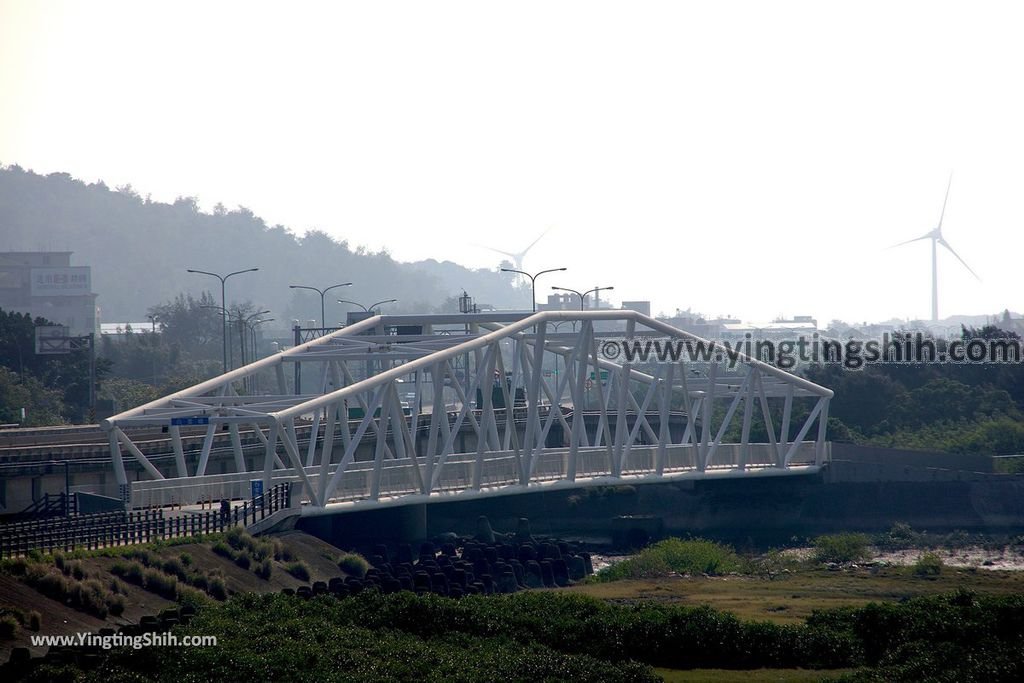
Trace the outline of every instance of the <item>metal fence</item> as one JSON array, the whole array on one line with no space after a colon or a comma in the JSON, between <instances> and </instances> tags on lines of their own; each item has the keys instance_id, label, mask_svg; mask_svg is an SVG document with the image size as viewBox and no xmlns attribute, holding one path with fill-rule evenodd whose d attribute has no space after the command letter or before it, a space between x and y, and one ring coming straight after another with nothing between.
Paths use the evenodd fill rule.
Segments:
<instances>
[{"instance_id":1,"label":"metal fence","mask_svg":"<svg viewBox=\"0 0 1024 683\"><path fill-rule=\"evenodd\" d=\"M163 509L100 513L4 524L0 526L0 558L23 556L33 550L46 552L113 547L177 538L193 537L203 534L222 532L236 525L249 526L277 512L291 507L291 484L283 483L276 485L259 497L244 501L240 506L218 510L184 511L168 514Z\"/></svg>"}]
</instances>

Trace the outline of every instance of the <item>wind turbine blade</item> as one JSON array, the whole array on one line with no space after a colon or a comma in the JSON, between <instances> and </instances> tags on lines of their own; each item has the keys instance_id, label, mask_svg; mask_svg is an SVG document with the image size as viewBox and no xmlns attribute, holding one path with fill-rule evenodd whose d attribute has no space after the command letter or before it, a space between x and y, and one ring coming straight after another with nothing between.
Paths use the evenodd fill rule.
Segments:
<instances>
[{"instance_id":1,"label":"wind turbine blade","mask_svg":"<svg viewBox=\"0 0 1024 683\"><path fill-rule=\"evenodd\" d=\"M551 228L547 228L528 246L517 255L522 258L549 232Z\"/></svg>"},{"instance_id":2,"label":"wind turbine blade","mask_svg":"<svg viewBox=\"0 0 1024 683\"><path fill-rule=\"evenodd\" d=\"M507 256L511 258L516 259L519 255L498 249L485 245L475 243L472 245L480 248L485 249Z\"/></svg>"},{"instance_id":3,"label":"wind turbine blade","mask_svg":"<svg viewBox=\"0 0 1024 683\"><path fill-rule=\"evenodd\" d=\"M929 233L921 237L916 238L887 247L890 249L909 244L914 242L932 238L932 233Z\"/></svg>"},{"instance_id":4,"label":"wind turbine blade","mask_svg":"<svg viewBox=\"0 0 1024 683\"><path fill-rule=\"evenodd\" d=\"M938 242L953 254L961 263L974 277L980 281L981 279L952 248L944 239L940 238L939 237Z\"/></svg>"},{"instance_id":5,"label":"wind turbine blade","mask_svg":"<svg viewBox=\"0 0 1024 683\"><path fill-rule=\"evenodd\" d=\"M948 196L951 184L952 174L951 171L949 178L947 186L947 190L945 196L941 214L937 229L939 231L941 231L941 228L944 217L944 214L948 200Z\"/></svg>"}]
</instances>

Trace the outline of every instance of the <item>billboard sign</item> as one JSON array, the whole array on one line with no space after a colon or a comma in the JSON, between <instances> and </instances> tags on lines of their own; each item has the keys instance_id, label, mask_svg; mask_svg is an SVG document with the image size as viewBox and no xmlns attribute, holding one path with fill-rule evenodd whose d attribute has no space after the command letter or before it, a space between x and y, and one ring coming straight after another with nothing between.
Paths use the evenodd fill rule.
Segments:
<instances>
[{"instance_id":1,"label":"billboard sign","mask_svg":"<svg viewBox=\"0 0 1024 683\"><path fill-rule=\"evenodd\" d=\"M91 294L91 270L89 266L77 267L31 268L30 296L79 296Z\"/></svg>"},{"instance_id":2,"label":"billboard sign","mask_svg":"<svg viewBox=\"0 0 1024 683\"><path fill-rule=\"evenodd\" d=\"M71 348L71 339L68 335L68 328L64 326L35 326L35 352L38 354L66 354L70 352Z\"/></svg>"}]
</instances>

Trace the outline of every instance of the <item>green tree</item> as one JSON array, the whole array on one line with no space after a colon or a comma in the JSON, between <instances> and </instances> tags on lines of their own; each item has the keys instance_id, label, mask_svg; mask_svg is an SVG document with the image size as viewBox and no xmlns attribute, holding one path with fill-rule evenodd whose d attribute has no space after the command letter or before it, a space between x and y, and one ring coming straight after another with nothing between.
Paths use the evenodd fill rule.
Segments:
<instances>
[{"instance_id":1,"label":"green tree","mask_svg":"<svg viewBox=\"0 0 1024 683\"><path fill-rule=\"evenodd\" d=\"M22 386L29 386L31 378L38 382L38 386L60 392L61 402L59 413L65 421L82 423L88 418L90 389L89 352L87 348L65 354L41 355L35 353L35 326L53 324L42 318L33 319L27 314L0 310L0 365L18 373ZM97 391L102 380L109 372L111 363L97 356L95 370ZM4 404L0 409L19 408L22 406L8 406ZM46 405L54 405L47 400Z\"/></svg>"}]
</instances>

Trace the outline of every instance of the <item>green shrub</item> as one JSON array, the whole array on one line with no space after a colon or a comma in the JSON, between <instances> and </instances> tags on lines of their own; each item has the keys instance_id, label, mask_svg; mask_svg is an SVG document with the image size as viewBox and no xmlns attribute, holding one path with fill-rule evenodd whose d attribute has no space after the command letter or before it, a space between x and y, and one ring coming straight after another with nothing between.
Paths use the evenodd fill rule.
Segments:
<instances>
[{"instance_id":1,"label":"green shrub","mask_svg":"<svg viewBox=\"0 0 1024 683\"><path fill-rule=\"evenodd\" d=\"M273 544L267 541L258 541L252 548L253 559L260 562L266 559L273 557L274 553L274 548Z\"/></svg>"},{"instance_id":2,"label":"green shrub","mask_svg":"<svg viewBox=\"0 0 1024 683\"><path fill-rule=\"evenodd\" d=\"M295 556L288 547L275 538L272 542L274 550L274 559L283 562L289 562L294 560Z\"/></svg>"},{"instance_id":3,"label":"green shrub","mask_svg":"<svg viewBox=\"0 0 1024 683\"><path fill-rule=\"evenodd\" d=\"M100 581L92 579L80 582L75 582L70 591L72 605L81 610L94 615L101 619L105 619L108 613L107 598L109 594L105 589Z\"/></svg>"},{"instance_id":4,"label":"green shrub","mask_svg":"<svg viewBox=\"0 0 1024 683\"><path fill-rule=\"evenodd\" d=\"M663 576L671 572L682 574L701 574L718 575L740 571L744 568L744 563L729 546L700 538L687 540L671 538L659 542L643 550L635 556L604 569L598 575L598 581L607 581L631 578L647 578Z\"/></svg>"},{"instance_id":5,"label":"green shrub","mask_svg":"<svg viewBox=\"0 0 1024 683\"><path fill-rule=\"evenodd\" d=\"M176 597L177 591L177 579L153 568L149 568L144 571L144 585L145 589L168 599L172 600Z\"/></svg>"},{"instance_id":6,"label":"green shrub","mask_svg":"<svg viewBox=\"0 0 1024 683\"><path fill-rule=\"evenodd\" d=\"M145 567L149 567L159 560L154 557L149 551L141 548L133 548L124 553L125 558L136 560Z\"/></svg>"},{"instance_id":7,"label":"green shrub","mask_svg":"<svg viewBox=\"0 0 1024 683\"><path fill-rule=\"evenodd\" d=\"M53 558L54 566L58 569L64 572L65 566L65 556L60 552L54 552Z\"/></svg>"},{"instance_id":8,"label":"green shrub","mask_svg":"<svg viewBox=\"0 0 1024 683\"><path fill-rule=\"evenodd\" d=\"M15 576L20 576L25 575L29 565L27 558L18 557L8 560L3 560L0 564L0 568L4 573L8 573Z\"/></svg>"},{"instance_id":9,"label":"green shrub","mask_svg":"<svg viewBox=\"0 0 1024 683\"><path fill-rule=\"evenodd\" d=\"M18 632L19 622L13 615L6 614L0 617L0 640L9 640L14 638Z\"/></svg>"},{"instance_id":10,"label":"green shrub","mask_svg":"<svg viewBox=\"0 0 1024 683\"><path fill-rule=\"evenodd\" d=\"M177 600L183 606L187 605L198 608L209 603L206 593L191 587L185 586L179 586L179 590Z\"/></svg>"},{"instance_id":11,"label":"green shrub","mask_svg":"<svg viewBox=\"0 0 1024 683\"><path fill-rule=\"evenodd\" d=\"M222 541L215 542L211 549L216 554L229 559L234 559L234 552L228 544Z\"/></svg>"},{"instance_id":12,"label":"green shrub","mask_svg":"<svg viewBox=\"0 0 1024 683\"><path fill-rule=\"evenodd\" d=\"M221 577L214 577L210 579L208 591L209 595L220 601L226 600L228 596L227 586L225 580Z\"/></svg>"},{"instance_id":13,"label":"green shrub","mask_svg":"<svg viewBox=\"0 0 1024 683\"><path fill-rule=\"evenodd\" d=\"M241 568L247 570L251 567L251 560L249 554L243 550L239 551L235 558L235 564Z\"/></svg>"},{"instance_id":14,"label":"green shrub","mask_svg":"<svg viewBox=\"0 0 1024 683\"><path fill-rule=\"evenodd\" d=\"M357 553L346 553L341 556L336 563L339 569L349 576L363 578L370 566L368 561L361 555Z\"/></svg>"},{"instance_id":15,"label":"green shrub","mask_svg":"<svg viewBox=\"0 0 1024 683\"><path fill-rule=\"evenodd\" d=\"M63 602L68 595L70 590L70 580L66 577L58 570L52 569L37 580L29 580L30 584L33 584L38 591L47 596Z\"/></svg>"},{"instance_id":16,"label":"green shrub","mask_svg":"<svg viewBox=\"0 0 1024 683\"><path fill-rule=\"evenodd\" d=\"M129 583L140 586L144 585L144 569L142 565L137 562L124 562L118 561L111 567L111 573L122 578Z\"/></svg>"},{"instance_id":17,"label":"green shrub","mask_svg":"<svg viewBox=\"0 0 1024 683\"><path fill-rule=\"evenodd\" d=\"M180 580L185 580L186 574L184 566L178 558L171 558L163 562L162 569L165 573L174 576Z\"/></svg>"},{"instance_id":18,"label":"green shrub","mask_svg":"<svg viewBox=\"0 0 1024 683\"><path fill-rule=\"evenodd\" d=\"M913 530L909 524L902 522L897 522L893 524L888 533L879 538L879 545L893 550L910 548L920 543L921 539L921 534Z\"/></svg>"},{"instance_id":19,"label":"green shrub","mask_svg":"<svg viewBox=\"0 0 1024 683\"><path fill-rule=\"evenodd\" d=\"M937 554L931 552L927 552L920 555L912 567L913 573L919 577L931 577L940 575L942 571L944 564L942 560Z\"/></svg>"},{"instance_id":20,"label":"green shrub","mask_svg":"<svg viewBox=\"0 0 1024 683\"><path fill-rule=\"evenodd\" d=\"M197 589L206 592L209 588L209 581L206 575L201 573L196 573L189 576L188 581L189 584Z\"/></svg>"},{"instance_id":21,"label":"green shrub","mask_svg":"<svg viewBox=\"0 0 1024 683\"><path fill-rule=\"evenodd\" d=\"M186 567L190 567L192 564L192 560L191 556L187 553L181 553L179 557L182 566Z\"/></svg>"},{"instance_id":22,"label":"green shrub","mask_svg":"<svg viewBox=\"0 0 1024 683\"><path fill-rule=\"evenodd\" d=\"M870 552L868 547L869 539L865 534L844 532L837 534L819 536L813 540L814 549L814 559L819 562L828 563L842 563L853 562L870 558Z\"/></svg>"},{"instance_id":23,"label":"green shrub","mask_svg":"<svg viewBox=\"0 0 1024 683\"><path fill-rule=\"evenodd\" d=\"M257 566L255 572L259 577L265 580L269 580L272 574L273 567L272 562L269 558L264 558Z\"/></svg>"},{"instance_id":24,"label":"green shrub","mask_svg":"<svg viewBox=\"0 0 1024 683\"><path fill-rule=\"evenodd\" d=\"M308 565L302 561L295 561L287 564L285 568L287 572L296 578L302 581L309 581L310 577L310 571Z\"/></svg>"},{"instance_id":25,"label":"green shrub","mask_svg":"<svg viewBox=\"0 0 1024 683\"><path fill-rule=\"evenodd\" d=\"M234 526L226 532L225 539L230 546L235 549L241 549L247 547L247 541L252 538L241 526Z\"/></svg>"},{"instance_id":26,"label":"green shrub","mask_svg":"<svg viewBox=\"0 0 1024 683\"><path fill-rule=\"evenodd\" d=\"M30 630L38 632L41 627L41 614L37 611L33 610L28 613L28 626Z\"/></svg>"},{"instance_id":27,"label":"green shrub","mask_svg":"<svg viewBox=\"0 0 1024 683\"><path fill-rule=\"evenodd\" d=\"M111 595L107 600L107 607L110 615L115 616L120 616L124 612L126 605L126 601L122 595Z\"/></svg>"}]
</instances>

